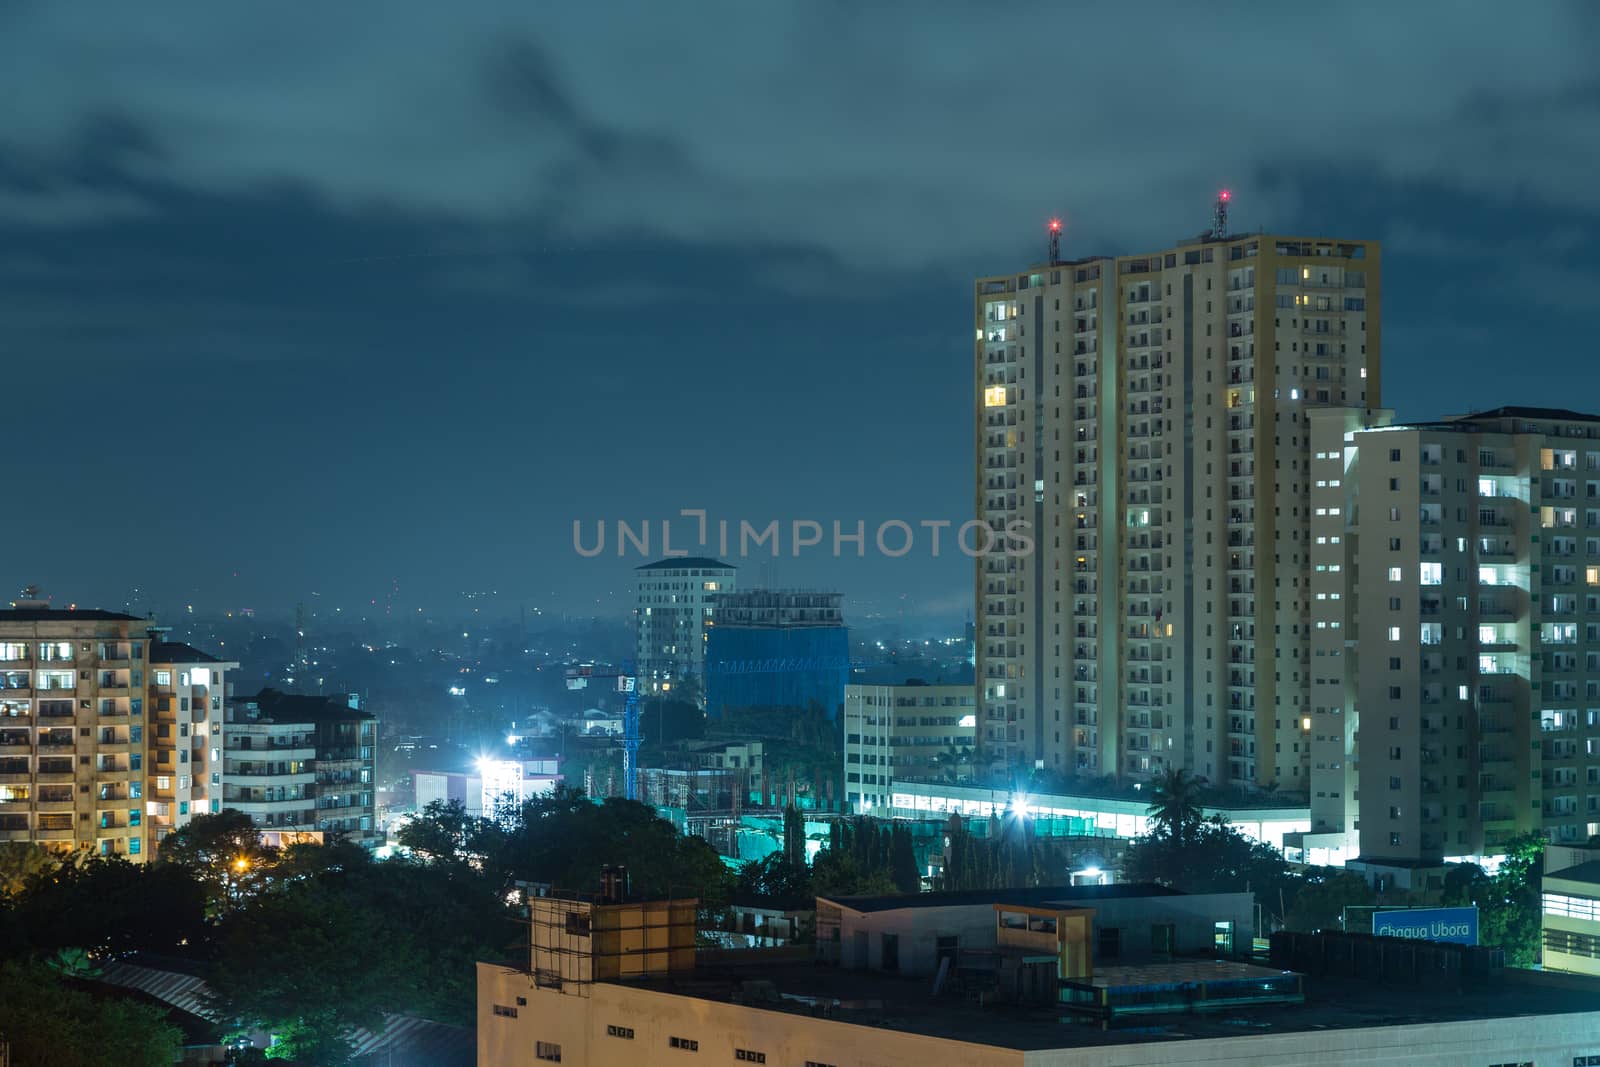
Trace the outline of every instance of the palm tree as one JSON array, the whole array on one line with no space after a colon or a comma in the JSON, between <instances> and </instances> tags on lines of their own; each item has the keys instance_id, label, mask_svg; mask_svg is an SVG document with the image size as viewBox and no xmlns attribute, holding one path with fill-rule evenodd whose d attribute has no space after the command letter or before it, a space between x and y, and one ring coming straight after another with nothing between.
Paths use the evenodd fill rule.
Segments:
<instances>
[{"instance_id":1,"label":"palm tree","mask_svg":"<svg viewBox=\"0 0 1600 1067\"><path fill-rule=\"evenodd\" d=\"M1187 840L1202 822L1200 798L1208 782L1205 778L1191 775L1188 771L1180 768L1169 768L1154 780L1152 800L1147 810L1154 834L1178 841Z\"/></svg>"}]
</instances>

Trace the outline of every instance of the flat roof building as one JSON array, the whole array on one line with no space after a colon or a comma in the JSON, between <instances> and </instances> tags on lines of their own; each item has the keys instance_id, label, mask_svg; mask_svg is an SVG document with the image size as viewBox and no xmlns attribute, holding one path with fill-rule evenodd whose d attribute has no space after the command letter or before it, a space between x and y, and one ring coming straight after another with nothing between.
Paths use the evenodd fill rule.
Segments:
<instances>
[{"instance_id":1,"label":"flat roof building","mask_svg":"<svg viewBox=\"0 0 1600 1067\"><path fill-rule=\"evenodd\" d=\"M795 949L685 954L675 949L670 908L653 921L638 917L606 924L554 902L532 934L534 966L478 965L478 1067L540 1067L551 1062L606 1067L707 1062L830 1067L928 1067L947 1063L988 1067L1153 1067L1231 1063L1333 1065L1404 1062L1417 1067L1566 1064L1600 1052L1600 981L1527 971L1434 975L1418 962L1488 951L1383 939L1325 946L1328 964L1293 971L1226 958L1217 953L1125 964L1099 959L1084 924L1116 898L1054 902L1011 899L969 905L987 913L987 937L1016 974L1064 967L1075 973L1058 981L988 985L978 968L892 973L880 968L859 970L799 958ZM618 957L619 927L626 925L642 951ZM861 912L867 918L930 911L912 906ZM1284 954L1325 949L1300 937ZM634 974L604 979L632 958ZM1031 1002L1037 993L1059 994L1059 1004ZM1183 897L1177 894L1147 899L1155 907ZM559 944L559 951L539 951L538 940Z\"/></svg>"},{"instance_id":2,"label":"flat roof building","mask_svg":"<svg viewBox=\"0 0 1600 1067\"><path fill-rule=\"evenodd\" d=\"M376 719L340 698L287 694L269 688L250 698L232 698L227 705L222 807L244 811L263 830L318 831L327 836L343 836L371 848L381 843L375 823L374 786Z\"/></svg>"},{"instance_id":3,"label":"flat roof building","mask_svg":"<svg viewBox=\"0 0 1600 1067\"><path fill-rule=\"evenodd\" d=\"M895 776L956 779L972 775L976 727L976 687L970 682L956 685L928 684L909 678L896 685L849 684L844 689L844 717L843 781L848 812L887 816L891 798L891 782Z\"/></svg>"}]
</instances>

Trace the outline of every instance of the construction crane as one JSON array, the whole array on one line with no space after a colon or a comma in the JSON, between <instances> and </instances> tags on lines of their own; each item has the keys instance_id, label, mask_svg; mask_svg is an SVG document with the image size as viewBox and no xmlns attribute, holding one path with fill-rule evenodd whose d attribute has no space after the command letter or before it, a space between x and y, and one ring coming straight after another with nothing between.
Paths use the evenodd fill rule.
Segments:
<instances>
[{"instance_id":1,"label":"construction crane","mask_svg":"<svg viewBox=\"0 0 1600 1067\"><path fill-rule=\"evenodd\" d=\"M641 740L640 733L640 710L637 678L631 662L624 662L621 667L605 665L582 664L569 667L566 671L567 689L572 690L586 689L591 680L615 679L615 691L625 695L622 744L624 757L624 794L627 800L639 800L638 757Z\"/></svg>"}]
</instances>

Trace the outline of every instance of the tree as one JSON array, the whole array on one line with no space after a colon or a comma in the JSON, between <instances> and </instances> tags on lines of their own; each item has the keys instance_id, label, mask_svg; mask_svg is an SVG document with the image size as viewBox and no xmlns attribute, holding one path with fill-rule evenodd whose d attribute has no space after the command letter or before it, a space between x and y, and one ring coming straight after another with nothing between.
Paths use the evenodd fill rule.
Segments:
<instances>
[{"instance_id":1,"label":"tree","mask_svg":"<svg viewBox=\"0 0 1600 1067\"><path fill-rule=\"evenodd\" d=\"M1447 873L1441 900L1447 906L1477 905L1479 911L1479 944L1502 948L1506 965L1514 967L1532 967L1540 961L1541 926L1542 856L1546 842L1538 832L1524 832L1506 841L1505 858L1496 874L1491 877L1477 865L1460 864Z\"/></svg>"},{"instance_id":2,"label":"tree","mask_svg":"<svg viewBox=\"0 0 1600 1067\"><path fill-rule=\"evenodd\" d=\"M921 878L914 852L912 835L909 828L897 823L892 827L891 852L891 878L897 890L902 893L911 894L921 892Z\"/></svg>"},{"instance_id":3,"label":"tree","mask_svg":"<svg viewBox=\"0 0 1600 1067\"><path fill-rule=\"evenodd\" d=\"M1122 859L1125 878L1132 882L1156 882L1196 893L1253 891L1257 901L1267 913L1281 918L1284 905L1298 885L1278 849L1245 837L1219 816L1199 822L1185 837L1176 838L1156 831L1132 843Z\"/></svg>"},{"instance_id":4,"label":"tree","mask_svg":"<svg viewBox=\"0 0 1600 1067\"><path fill-rule=\"evenodd\" d=\"M1147 811L1152 827L1152 834L1181 842L1189 840L1199 828L1202 820L1200 800L1206 784L1205 778L1192 776L1186 769L1168 767L1153 783L1153 795Z\"/></svg>"},{"instance_id":5,"label":"tree","mask_svg":"<svg viewBox=\"0 0 1600 1067\"><path fill-rule=\"evenodd\" d=\"M185 944L198 944L206 938L205 915L206 890L203 884L184 868L156 865L134 865L121 858L96 858L87 862L69 864L32 879L7 909L4 945L9 954L41 956L72 948L113 955L139 951L176 952Z\"/></svg>"},{"instance_id":6,"label":"tree","mask_svg":"<svg viewBox=\"0 0 1600 1067\"><path fill-rule=\"evenodd\" d=\"M814 895L811 871L803 864L796 865L782 852L774 852L761 860L748 862L740 869L737 886L740 893L795 907L805 906Z\"/></svg>"},{"instance_id":7,"label":"tree","mask_svg":"<svg viewBox=\"0 0 1600 1067\"><path fill-rule=\"evenodd\" d=\"M45 966L13 962L0 965L0 1032L10 1047L11 1062L36 1067L97 1067L106 1063L134 1067L165 1067L177 1061L183 1037L178 1029L168 1024L160 1009L117 997L97 997L69 987Z\"/></svg>"},{"instance_id":8,"label":"tree","mask_svg":"<svg viewBox=\"0 0 1600 1067\"><path fill-rule=\"evenodd\" d=\"M786 859L791 865L805 867L807 860L805 824L803 817L792 801L784 810L783 845L783 853Z\"/></svg>"},{"instance_id":9,"label":"tree","mask_svg":"<svg viewBox=\"0 0 1600 1067\"><path fill-rule=\"evenodd\" d=\"M466 863L469 857L468 849L479 831L479 819L468 814L463 803L455 800L443 801L435 800L426 805L418 815L406 821L397 834L399 844L425 860L438 862Z\"/></svg>"},{"instance_id":10,"label":"tree","mask_svg":"<svg viewBox=\"0 0 1600 1067\"><path fill-rule=\"evenodd\" d=\"M9 897L20 893L29 880L46 875L58 868L62 861L58 854L39 844L26 842L0 842L0 897Z\"/></svg>"},{"instance_id":11,"label":"tree","mask_svg":"<svg viewBox=\"0 0 1600 1067\"><path fill-rule=\"evenodd\" d=\"M1377 903L1377 895L1364 878L1354 872L1328 868L1315 868L1306 873L1304 884L1299 888L1285 918L1287 929L1310 932L1341 929L1347 907L1369 907Z\"/></svg>"},{"instance_id":12,"label":"tree","mask_svg":"<svg viewBox=\"0 0 1600 1067\"><path fill-rule=\"evenodd\" d=\"M508 827L487 829L476 846L484 872L502 886L516 879L550 884L564 889L597 891L602 866L626 864L632 889L641 894L700 899L703 911L712 912L725 908L734 880L714 848L700 837L685 837L647 805L614 797L595 804L578 790L563 788L528 801Z\"/></svg>"},{"instance_id":13,"label":"tree","mask_svg":"<svg viewBox=\"0 0 1600 1067\"><path fill-rule=\"evenodd\" d=\"M161 842L157 855L158 864L182 868L188 871L205 886L210 910L215 913L237 904L259 891L271 875L278 853L264 845L260 832L248 815L235 809L225 809L219 813L197 815L187 825L172 832Z\"/></svg>"}]
</instances>

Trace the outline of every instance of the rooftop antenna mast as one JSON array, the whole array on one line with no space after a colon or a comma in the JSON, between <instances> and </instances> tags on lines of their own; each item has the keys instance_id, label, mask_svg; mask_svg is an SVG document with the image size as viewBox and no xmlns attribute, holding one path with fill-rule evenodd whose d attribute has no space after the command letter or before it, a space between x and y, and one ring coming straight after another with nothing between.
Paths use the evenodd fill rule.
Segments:
<instances>
[{"instance_id":1,"label":"rooftop antenna mast","mask_svg":"<svg viewBox=\"0 0 1600 1067\"><path fill-rule=\"evenodd\" d=\"M1048 224L1048 260L1050 266L1061 264L1060 241L1063 225L1060 218L1051 218Z\"/></svg>"},{"instance_id":2,"label":"rooftop antenna mast","mask_svg":"<svg viewBox=\"0 0 1600 1067\"><path fill-rule=\"evenodd\" d=\"M1210 236L1213 240L1222 240L1228 237L1228 215L1231 193L1228 189L1221 189L1218 194L1214 205L1213 220Z\"/></svg>"}]
</instances>

